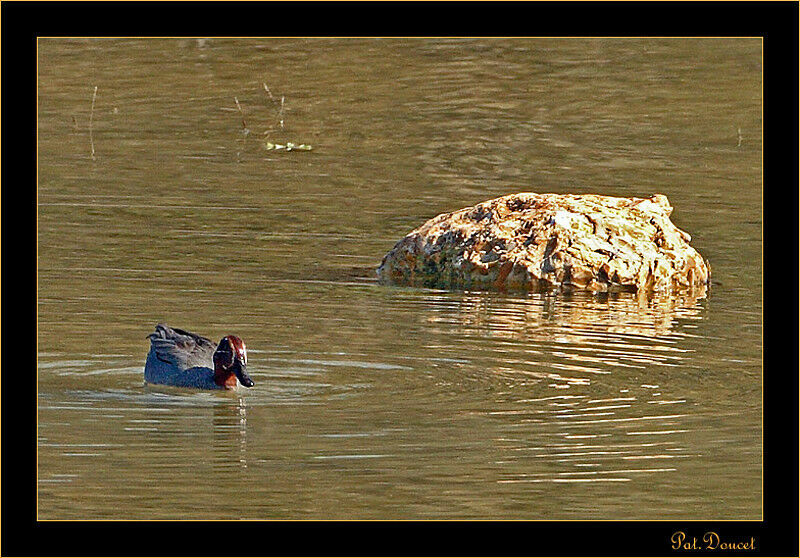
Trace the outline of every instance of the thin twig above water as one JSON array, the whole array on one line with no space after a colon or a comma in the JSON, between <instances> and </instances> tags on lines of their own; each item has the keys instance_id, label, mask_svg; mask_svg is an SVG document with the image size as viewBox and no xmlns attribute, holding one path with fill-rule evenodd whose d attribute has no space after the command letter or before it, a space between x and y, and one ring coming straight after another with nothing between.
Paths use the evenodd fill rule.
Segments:
<instances>
[{"instance_id":1,"label":"thin twig above water","mask_svg":"<svg viewBox=\"0 0 800 558\"><path fill-rule=\"evenodd\" d=\"M264 89L268 95L270 99L273 103L276 102L276 101L270 90L265 82L262 82Z\"/></svg>"},{"instance_id":2,"label":"thin twig above water","mask_svg":"<svg viewBox=\"0 0 800 558\"><path fill-rule=\"evenodd\" d=\"M94 89L92 100L90 116L89 125L89 129L91 152L91 157L93 161L96 160L95 153L95 149L93 139L93 115L95 104L96 97L98 89L98 86L95 86Z\"/></svg>"},{"instance_id":3,"label":"thin twig above water","mask_svg":"<svg viewBox=\"0 0 800 558\"><path fill-rule=\"evenodd\" d=\"M234 100L236 105L239 112L241 116L243 129L243 132L245 136L249 134L249 130L246 123L244 113L242 108L239 102L237 97L235 95Z\"/></svg>"}]
</instances>

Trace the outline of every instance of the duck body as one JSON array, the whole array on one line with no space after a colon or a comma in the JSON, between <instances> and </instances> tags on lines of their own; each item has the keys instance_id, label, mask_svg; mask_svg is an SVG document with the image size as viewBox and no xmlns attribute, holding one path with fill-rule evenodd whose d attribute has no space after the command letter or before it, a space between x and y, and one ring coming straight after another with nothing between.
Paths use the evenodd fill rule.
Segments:
<instances>
[{"instance_id":1,"label":"duck body","mask_svg":"<svg viewBox=\"0 0 800 558\"><path fill-rule=\"evenodd\" d=\"M145 383L204 389L236 389L241 386L250 387L255 385L246 372L247 357L245 345L239 337L231 335L225 337L216 345L209 339L190 332L158 323L154 332L147 336L151 343L144 370Z\"/></svg>"}]
</instances>

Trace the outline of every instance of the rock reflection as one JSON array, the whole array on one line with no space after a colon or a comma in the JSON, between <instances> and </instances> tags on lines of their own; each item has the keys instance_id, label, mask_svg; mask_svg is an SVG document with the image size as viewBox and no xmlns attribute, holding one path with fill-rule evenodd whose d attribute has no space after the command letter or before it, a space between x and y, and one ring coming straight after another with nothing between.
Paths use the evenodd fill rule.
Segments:
<instances>
[{"instance_id":1,"label":"rock reflection","mask_svg":"<svg viewBox=\"0 0 800 558\"><path fill-rule=\"evenodd\" d=\"M589 385L593 376L633 369L645 369L655 366L676 366L684 362L693 351L683 340L692 336L693 323L702 319L705 309L697 294L659 298L643 297L633 293L610 293L599 295L588 293L531 294L527 296L513 297L484 292L430 294L429 300L432 310L425 318L429 335L442 338L439 350L462 356L467 349L484 363L474 371L476 378L486 377L487 366L494 377L547 383L551 388L566 389L572 386ZM462 342L457 346L451 345L457 340Z\"/></svg>"},{"instance_id":2,"label":"rock reflection","mask_svg":"<svg viewBox=\"0 0 800 558\"><path fill-rule=\"evenodd\" d=\"M467 292L454 301L448 296L443 297L451 304L433 304L434 308L443 311L427 320L432 323L458 323L468 328L473 327L491 330L494 336L514 338L541 337L552 338L557 330L562 333L566 330L640 336L655 338L674 334L676 321L680 319L701 319L704 307L701 301L706 297L706 288L702 288L670 296L649 296L637 293L598 293L570 292L554 294L533 293L524 297L508 297L486 292ZM435 300L443 301L442 295L434 295Z\"/></svg>"},{"instance_id":3,"label":"rock reflection","mask_svg":"<svg viewBox=\"0 0 800 558\"><path fill-rule=\"evenodd\" d=\"M214 452L213 461L213 467L215 471L222 472L233 469L244 469L248 468L247 455L247 410L245 398L239 397L233 400L223 400L213 406L213 448Z\"/></svg>"},{"instance_id":4,"label":"rock reflection","mask_svg":"<svg viewBox=\"0 0 800 558\"><path fill-rule=\"evenodd\" d=\"M448 380L491 388L493 409L480 412L491 419L503 434L495 439L496 463L503 468L497 484L513 486L581 485L615 483L648 483L658 476L672 483L682 468L681 463L700 456L690 442L695 432L692 420L692 378L683 367L693 350L686 338L693 336L692 327L705 316L704 292L685 293L681 296L655 298L629 293L589 294L585 293L534 294L517 297L485 292L431 294L427 326L441 352L449 350L467 360Z\"/></svg>"}]
</instances>

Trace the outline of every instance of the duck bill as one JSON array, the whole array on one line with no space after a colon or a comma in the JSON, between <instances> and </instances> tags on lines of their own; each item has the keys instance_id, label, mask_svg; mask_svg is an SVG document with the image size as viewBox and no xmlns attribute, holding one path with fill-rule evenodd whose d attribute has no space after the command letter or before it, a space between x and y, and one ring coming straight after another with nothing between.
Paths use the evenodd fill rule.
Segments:
<instances>
[{"instance_id":1,"label":"duck bill","mask_svg":"<svg viewBox=\"0 0 800 558\"><path fill-rule=\"evenodd\" d=\"M246 370L246 365L237 358L235 363L234 370L235 375L241 384L246 387L250 387L254 386L254 383L247 373Z\"/></svg>"}]
</instances>

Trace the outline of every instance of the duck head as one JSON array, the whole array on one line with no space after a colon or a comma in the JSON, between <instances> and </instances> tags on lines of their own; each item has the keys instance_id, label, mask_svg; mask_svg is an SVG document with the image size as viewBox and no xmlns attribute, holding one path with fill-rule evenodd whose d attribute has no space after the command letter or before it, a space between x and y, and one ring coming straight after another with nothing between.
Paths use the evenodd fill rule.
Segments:
<instances>
[{"instance_id":1,"label":"duck head","mask_svg":"<svg viewBox=\"0 0 800 558\"><path fill-rule=\"evenodd\" d=\"M248 375L246 371L247 361L247 356L245 344L238 336L230 335L222 338L213 356L214 368L214 379L216 384L227 389L232 389L236 387L236 379L245 387L251 387L255 384Z\"/></svg>"}]
</instances>

